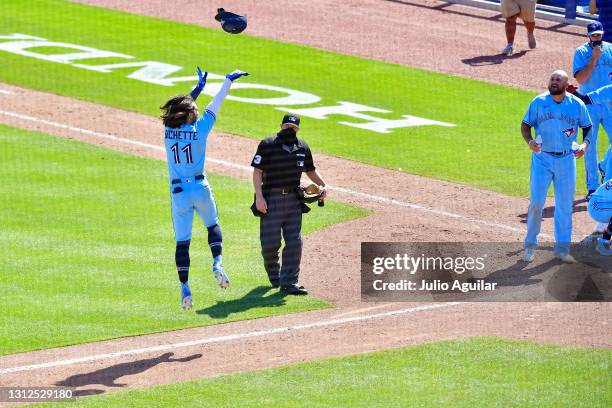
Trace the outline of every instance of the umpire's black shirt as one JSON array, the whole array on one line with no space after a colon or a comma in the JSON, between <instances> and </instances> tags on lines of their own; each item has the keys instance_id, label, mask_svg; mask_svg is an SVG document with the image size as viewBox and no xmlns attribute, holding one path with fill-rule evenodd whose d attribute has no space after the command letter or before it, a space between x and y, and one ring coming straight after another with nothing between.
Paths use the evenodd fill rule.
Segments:
<instances>
[{"instance_id":1,"label":"umpire's black shirt","mask_svg":"<svg viewBox=\"0 0 612 408\"><path fill-rule=\"evenodd\" d=\"M301 173L315 170L312 155L307 143L297 137L296 133L293 129L289 128L279 132L276 136L272 136L262 140L250 165L263 171L263 185L262 189L264 193L268 191L272 188L297 188L300 183Z\"/></svg>"}]
</instances>

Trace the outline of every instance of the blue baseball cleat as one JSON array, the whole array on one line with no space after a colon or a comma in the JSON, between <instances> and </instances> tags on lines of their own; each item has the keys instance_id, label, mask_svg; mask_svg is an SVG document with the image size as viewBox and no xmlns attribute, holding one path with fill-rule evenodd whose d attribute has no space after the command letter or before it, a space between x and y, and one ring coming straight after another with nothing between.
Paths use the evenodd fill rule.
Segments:
<instances>
[{"instance_id":1,"label":"blue baseball cleat","mask_svg":"<svg viewBox=\"0 0 612 408\"><path fill-rule=\"evenodd\" d=\"M221 288L225 289L230 286L229 285L230 283L229 278L225 272L223 266L219 264L214 264L213 267L213 273L217 282Z\"/></svg>"},{"instance_id":2,"label":"blue baseball cleat","mask_svg":"<svg viewBox=\"0 0 612 408\"><path fill-rule=\"evenodd\" d=\"M598 253L604 256L612 256L612 254L611 241L606 240L603 238L598 238L596 248Z\"/></svg>"},{"instance_id":3,"label":"blue baseball cleat","mask_svg":"<svg viewBox=\"0 0 612 408\"><path fill-rule=\"evenodd\" d=\"M182 300L181 305L184 310L190 310L192 307L192 301L191 292L189 287L188 282L184 283L181 283L181 296Z\"/></svg>"}]
</instances>

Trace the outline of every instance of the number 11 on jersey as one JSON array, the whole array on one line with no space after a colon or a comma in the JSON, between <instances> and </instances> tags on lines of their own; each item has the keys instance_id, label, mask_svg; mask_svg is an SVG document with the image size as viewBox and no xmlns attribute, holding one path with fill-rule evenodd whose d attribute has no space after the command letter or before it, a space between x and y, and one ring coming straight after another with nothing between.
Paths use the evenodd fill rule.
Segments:
<instances>
[{"instance_id":1,"label":"number 11 on jersey","mask_svg":"<svg viewBox=\"0 0 612 408\"><path fill-rule=\"evenodd\" d=\"M181 148L180 151L181 151L185 153L186 157L186 163L189 164L193 164L191 148L191 143L190 143ZM179 154L179 149L178 142L173 145L170 148L173 153L174 161L175 164L179 164L181 163Z\"/></svg>"}]
</instances>

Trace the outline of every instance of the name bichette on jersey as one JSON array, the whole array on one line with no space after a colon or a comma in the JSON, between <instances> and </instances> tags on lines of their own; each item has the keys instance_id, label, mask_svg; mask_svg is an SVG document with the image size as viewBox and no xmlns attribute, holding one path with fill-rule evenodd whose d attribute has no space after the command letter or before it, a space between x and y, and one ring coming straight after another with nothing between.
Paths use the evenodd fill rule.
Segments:
<instances>
[{"instance_id":1,"label":"name bichette on jersey","mask_svg":"<svg viewBox=\"0 0 612 408\"><path fill-rule=\"evenodd\" d=\"M186 140L190 141L194 140L198 140L197 136L197 132L193 131L189 131L170 129L167 128L165 131L165 139L174 140Z\"/></svg>"}]
</instances>

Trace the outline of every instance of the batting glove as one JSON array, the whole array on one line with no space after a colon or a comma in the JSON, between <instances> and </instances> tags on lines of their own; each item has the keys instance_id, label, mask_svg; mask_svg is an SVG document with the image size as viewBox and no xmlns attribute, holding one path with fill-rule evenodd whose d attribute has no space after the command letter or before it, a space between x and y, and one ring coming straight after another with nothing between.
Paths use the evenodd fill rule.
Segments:
<instances>
[{"instance_id":1,"label":"batting glove","mask_svg":"<svg viewBox=\"0 0 612 408\"><path fill-rule=\"evenodd\" d=\"M237 79L243 76L248 76L249 74L250 73L238 70L234 70L234 71L226 75L226 78L230 79L232 82Z\"/></svg>"},{"instance_id":2,"label":"batting glove","mask_svg":"<svg viewBox=\"0 0 612 408\"><path fill-rule=\"evenodd\" d=\"M199 66L197 68L198 82L196 86L189 95L194 99L194 102L204 88L206 83L206 79L208 74L208 71L203 74Z\"/></svg>"},{"instance_id":3,"label":"batting glove","mask_svg":"<svg viewBox=\"0 0 612 408\"><path fill-rule=\"evenodd\" d=\"M208 72L206 72L203 74L199 66L197 66L197 74L199 79L198 86L199 87L200 87L203 89L206 83Z\"/></svg>"}]
</instances>

